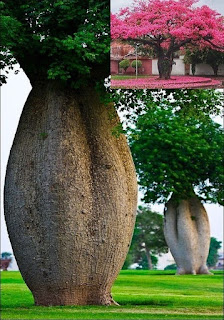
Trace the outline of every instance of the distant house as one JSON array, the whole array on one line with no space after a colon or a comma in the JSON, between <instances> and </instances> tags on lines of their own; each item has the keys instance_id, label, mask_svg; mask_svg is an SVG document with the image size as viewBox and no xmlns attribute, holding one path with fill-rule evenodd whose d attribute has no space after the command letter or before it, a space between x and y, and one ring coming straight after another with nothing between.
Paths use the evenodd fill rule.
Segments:
<instances>
[{"instance_id":1,"label":"distant house","mask_svg":"<svg viewBox=\"0 0 224 320\"><path fill-rule=\"evenodd\" d=\"M218 261L216 265L215 269L222 270L224 269L224 253L220 253L222 254L219 254Z\"/></svg>"},{"instance_id":2,"label":"distant house","mask_svg":"<svg viewBox=\"0 0 224 320\"><path fill-rule=\"evenodd\" d=\"M124 73L124 70L119 68L119 62L125 59L129 59L130 63L136 59L136 50L134 46L117 41L111 41L110 63L111 71L111 75L121 74L134 75L136 70L130 66ZM158 75L158 69L157 65L158 59L146 56L137 55L137 59L142 61L142 66L139 70L139 74L144 75ZM191 65L184 63L184 52L182 51L175 56L171 75L192 75L191 69ZM195 75L214 75L212 68L206 64L196 64L196 70ZM224 75L224 65L220 65L218 75Z\"/></svg>"},{"instance_id":3,"label":"distant house","mask_svg":"<svg viewBox=\"0 0 224 320\"><path fill-rule=\"evenodd\" d=\"M119 68L119 62L125 59L126 59L130 60L130 64L134 61L136 60L136 50L133 46L116 41L112 41L111 44L110 61L111 73L112 75L119 74L125 74L130 75L135 74L135 68L130 67L129 66L125 73L124 70ZM142 61L142 65L140 69L139 67L139 74L146 75L152 75L152 59L148 57L140 56L138 56L137 59Z\"/></svg>"}]
</instances>

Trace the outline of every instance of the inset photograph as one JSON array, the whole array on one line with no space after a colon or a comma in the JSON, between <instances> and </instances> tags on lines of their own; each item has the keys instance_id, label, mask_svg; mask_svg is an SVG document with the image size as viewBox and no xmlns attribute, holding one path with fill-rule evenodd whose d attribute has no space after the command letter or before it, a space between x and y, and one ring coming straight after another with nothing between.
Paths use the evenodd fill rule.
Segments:
<instances>
[{"instance_id":1,"label":"inset photograph","mask_svg":"<svg viewBox=\"0 0 224 320\"><path fill-rule=\"evenodd\" d=\"M144 89L163 89L200 88L204 89L215 88L224 88L224 2L218 0L214 1L210 0L135 0L111 0L111 50L110 54L111 72L111 88Z\"/></svg>"}]
</instances>

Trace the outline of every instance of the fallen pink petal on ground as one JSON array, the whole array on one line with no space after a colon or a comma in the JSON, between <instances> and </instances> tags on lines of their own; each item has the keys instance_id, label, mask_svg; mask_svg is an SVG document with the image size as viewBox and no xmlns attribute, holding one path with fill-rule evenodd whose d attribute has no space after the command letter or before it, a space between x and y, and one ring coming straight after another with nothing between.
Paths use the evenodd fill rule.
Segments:
<instances>
[{"instance_id":1,"label":"fallen pink petal on ground","mask_svg":"<svg viewBox=\"0 0 224 320\"><path fill-rule=\"evenodd\" d=\"M193 88L199 88L210 87L208 88L218 87L222 86L222 81L216 80L209 78L202 77L184 76L174 76L167 80L160 80L157 75L154 77L134 79L117 80L111 79L111 88L117 89L115 88L138 89L170 89Z\"/></svg>"}]
</instances>

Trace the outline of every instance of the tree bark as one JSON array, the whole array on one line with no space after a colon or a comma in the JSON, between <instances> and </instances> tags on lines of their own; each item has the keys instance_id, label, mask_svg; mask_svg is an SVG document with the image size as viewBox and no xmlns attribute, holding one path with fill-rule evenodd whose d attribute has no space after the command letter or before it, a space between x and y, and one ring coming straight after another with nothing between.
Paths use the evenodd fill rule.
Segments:
<instances>
[{"instance_id":1,"label":"tree bark","mask_svg":"<svg viewBox=\"0 0 224 320\"><path fill-rule=\"evenodd\" d=\"M153 269L152 264L152 262L150 252L148 248L146 247L145 246L145 251L148 264L148 269L151 270Z\"/></svg>"},{"instance_id":2,"label":"tree bark","mask_svg":"<svg viewBox=\"0 0 224 320\"><path fill-rule=\"evenodd\" d=\"M210 237L210 230L208 217L206 211L196 195L186 200L180 200L178 203L172 196L168 203L165 211L164 232L165 238L167 243L176 262L178 270L177 269L177 274L210 274L206 265L206 261L209 253Z\"/></svg>"},{"instance_id":3,"label":"tree bark","mask_svg":"<svg viewBox=\"0 0 224 320\"><path fill-rule=\"evenodd\" d=\"M104 106L100 101L97 93L91 88L85 88L79 93L59 87L53 82L35 84L24 107L8 162L5 186L5 217L10 238L18 265L26 283L33 294L36 305L109 305L114 303L110 293L111 287L123 264L129 248L135 221L137 198L137 187L135 171L131 155L124 134L116 138L112 133L112 128L119 122L113 106Z\"/></svg>"},{"instance_id":4,"label":"tree bark","mask_svg":"<svg viewBox=\"0 0 224 320\"><path fill-rule=\"evenodd\" d=\"M173 59L171 56L168 56L161 52L162 53L158 53L158 64L159 78L162 79L170 79L172 69Z\"/></svg>"},{"instance_id":5,"label":"tree bark","mask_svg":"<svg viewBox=\"0 0 224 320\"><path fill-rule=\"evenodd\" d=\"M212 64L211 66L213 70L215 76L219 75L218 74L219 65Z\"/></svg>"}]
</instances>

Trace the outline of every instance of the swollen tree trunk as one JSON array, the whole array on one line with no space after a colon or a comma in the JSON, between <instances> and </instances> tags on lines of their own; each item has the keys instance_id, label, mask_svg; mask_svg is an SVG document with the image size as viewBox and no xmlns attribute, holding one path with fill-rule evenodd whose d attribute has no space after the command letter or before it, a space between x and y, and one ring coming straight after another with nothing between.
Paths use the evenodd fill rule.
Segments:
<instances>
[{"instance_id":1,"label":"swollen tree trunk","mask_svg":"<svg viewBox=\"0 0 224 320\"><path fill-rule=\"evenodd\" d=\"M105 107L94 90L86 87L79 93L59 87L52 81L34 86L24 107L9 159L5 184L5 217L10 238L15 256L24 280L32 292L36 305L79 305L96 304L109 305L114 303L110 293L111 287L123 264L129 248L135 221L137 197L137 188L135 170L129 149L124 134L118 138L112 135L112 128L118 121L117 116L111 116L114 112L113 106Z\"/></svg>"},{"instance_id":2,"label":"swollen tree trunk","mask_svg":"<svg viewBox=\"0 0 224 320\"><path fill-rule=\"evenodd\" d=\"M172 56L168 55L166 55L162 52L159 52L158 55L158 64L159 78L162 79L170 79L172 68L173 60Z\"/></svg>"},{"instance_id":3,"label":"swollen tree trunk","mask_svg":"<svg viewBox=\"0 0 224 320\"><path fill-rule=\"evenodd\" d=\"M172 197L168 203L165 211L164 232L165 238L167 243L176 262L178 270L177 269L177 274L209 274L209 272L206 263L209 251L210 239L210 230L208 217L206 211L197 196L195 196L186 200L175 201Z\"/></svg>"},{"instance_id":4,"label":"swollen tree trunk","mask_svg":"<svg viewBox=\"0 0 224 320\"><path fill-rule=\"evenodd\" d=\"M152 262L150 252L148 248L146 247L145 246L145 250L148 266L149 270L150 270L154 269L152 267Z\"/></svg>"}]
</instances>

